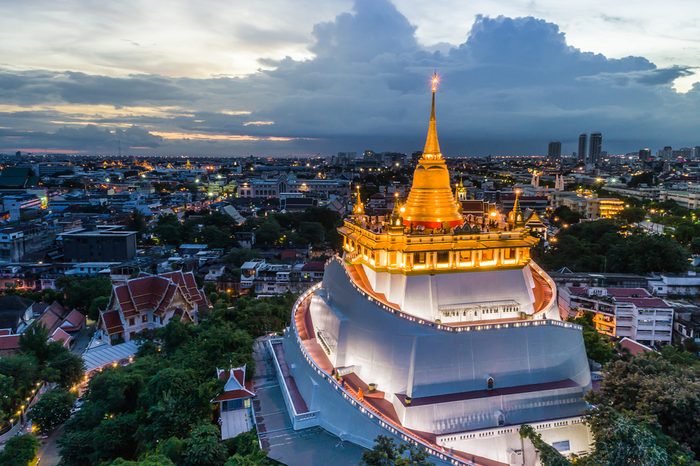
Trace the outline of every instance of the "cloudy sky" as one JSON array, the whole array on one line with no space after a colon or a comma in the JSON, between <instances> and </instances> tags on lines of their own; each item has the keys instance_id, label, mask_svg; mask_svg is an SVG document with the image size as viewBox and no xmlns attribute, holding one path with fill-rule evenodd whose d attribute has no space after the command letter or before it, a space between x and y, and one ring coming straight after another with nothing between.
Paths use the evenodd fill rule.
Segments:
<instances>
[{"instance_id":1,"label":"cloudy sky","mask_svg":"<svg viewBox=\"0 0 700 466\"><path fill-rule=\"evenodd\" d=\"M25 0L0 4L0 151L69 151L115 153L120 145L124 153L249 155L325 154L366 149L411 151L421 149L429 110L429 75L437 68L442 80L438 98L438 121L443 151L450 156L544 152L549 140L561 140L570 153L580 132L603 131L605 149L618 153L645 147L700 145L700 4L695 0L637 1L567 0L434 1L412 0L191 0L127 0L108 2L97 0Z\"/></svg>"}]
</instances>

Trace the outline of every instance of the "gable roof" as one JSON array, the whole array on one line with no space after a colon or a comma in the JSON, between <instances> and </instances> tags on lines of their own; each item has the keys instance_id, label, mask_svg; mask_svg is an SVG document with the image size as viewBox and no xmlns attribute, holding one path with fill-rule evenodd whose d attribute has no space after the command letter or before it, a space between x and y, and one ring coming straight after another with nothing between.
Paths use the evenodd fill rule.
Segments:
<instances>
[{"instance_id":1,"label":"gable roof","mask_svg":"<svg viewBox=\"0 0 700 466\"><path fill-rule=\"evenodd\" d=\"M64 347L69 347L72 338L69 334L59 327L51 334L50 338L52 341L61 342Z\"/></svg>"},{"instance_id":2,"label":"gable roof","mask_svg":"<svg viewBox=\"0 0 700 466\"><path fill-rule=\"evenodd\" d=\"M85 315L75 309L74 308L66 317L60 327L61 328L68 332L76 331L80 329L84 325L85 321Z\"/></svg>"},{"instance_id":3,"label":"gable roof","mask_svg":"<svg viewBox=\"0 0 700 466\"><path fill-rule=\"evenodd\" d=\"M187 299L195 303L202 308L207 307L209 304L203 291L197 288L196 281L193 272L184 272L180 271L166 273L159 275L162 277L168 278L178 285Z\"/></svg>"},{"instance_id":4,"label":"gable roof","mask_svg":"<svg viewBox=\"0 0 700 466\"><path fill-rule=\"evenodd\" d=\"M211 401L213 402L219 402L237 399L249 398L255 396L255 393L250 390L246 385L245 376L246 366L244 366L233 368L227 370L217 369L217 378L225 383L223 392L218 396Z\"/></svg>"},{"instance_id":5,"label":"gable roof","mask_svg":"<svg viewBox=\"0 0 700 466\"><path fill-rule=\"evenodd\" d=\"M15 351L19 350L20 345L19 344L20 335L2 335L0 338L0 351Z\"/></svg>"},{"instance_id":6,"label":"gable roof","mask_svg":"<svg viewBox=\"0 0 700 466\"><path fill-rule=\"evenodd\" d=\"M108 334L111 335L123 332L123 326L119 316L119 312L115 310L111 311L103 311L100 316L103 322L104 322L104 326Z\"/></svg>"}]
</instances>

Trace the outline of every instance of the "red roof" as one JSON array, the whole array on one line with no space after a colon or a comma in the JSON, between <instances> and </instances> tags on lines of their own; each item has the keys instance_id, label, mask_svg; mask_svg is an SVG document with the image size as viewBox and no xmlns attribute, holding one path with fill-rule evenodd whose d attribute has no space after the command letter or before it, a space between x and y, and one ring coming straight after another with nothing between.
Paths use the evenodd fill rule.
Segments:
<instances>
[{"instance_id":1,"label":"red roof","mask_svg":"<svg viewBox=\"0 0 700 466\"><path fill-rule=\"evenodd\" d=\"M64 320L60 328L64 329L67 332L71 332L79 330L84 326L85 322L85 315L75 309L73 309Z\"/></svg>"},{"instance_id":2,"label":"red roof","mask_svg":"<svg viewBox=\"0 0 700 466\"><path fill-rule=\"evenodd\" d=\"M118 311L113 311L102 312L101 316L108 334L110 335L118 333L123 332L123 327L119 315Z\"/></svg>"},{"instance_id":3,"label":"red roof","mask_svg":"<svg viewBox=\"0 0 700 466\"><path fill-rule=\"evenodd\" d=\"M659 298L628 298L616 298L616 302L624 302L634 304L636 307L644 309L647 308L657 308L670 309L671 307L663 300Z\"/></svg>"},{"instance_id":4,"label":"red roof","mask_svg":"<svg viewBox=\"0 0 700 466\"><path fill-rule=\"evenodd\" d=\"M187 299L195 303L200 307L207 307L208 303L202 290L198 289L195 278L192 272L183 273L182 271L176 271L162 274L159 276L172 280L175 284L179 286L181 290Z\"/></svg>"},{"instance_id":5,"label":"red roof","mask_svg":"<svg viewBox=\"0 0 700 466\"><path fill-rule=\"evenodd\" d=\"M628 350L631 355L636 356L636 355L651 351L655 351L649 347L627 337L624 337L619 343L622 348Z\"/></svg>"},{"instance_id":6,"label":"red roof","mask_svg":"<svg viewBox=\"0 0 700 466\"><path fill-rule=\"evenodd\" d=\"M617 298L627 297L631 297L646 298L651 297L650 293L644 288L607 288L608 295L613 296Z\"/></svg>"},{"instance_id":7,"label":"red roof","mask_svg":"<svg viewBox=\"0 0 700 466\"><path fill-rule=\"evenodd\" d=\"M19 343L20 335L4 335L0 337L0 351L14 351L19 349Z\"/></svg>"},{"instance_id":8,"label":"red roof","mask_svg":"<svg viewBox=\"0 0 700 466\"><path fill-rule=\"evenodd\" d=\"M61 328L57 328L52 334L50 338L54 341L57 341L62 342L64 347L68 347L69 346L72 339L72 337L62 329Z\"/></svg>"},{"instance_id":9,"label":"red roof","mask_svg":"<svg viewBox=\"0 0 700 466\"><path fill-rule=\"evenodd\" d=\"M314 271L323 272L325 268L325 264L323 262L319 261L312 261L304 264L301 270L304 271Z\"/></svg>"},{"instance_id":10,"label":"red roof","mask_svg":"<svg viewBox=\"0 0 700 466\"><path fill-rule=\"evenodd\" d=\"M43 324L46 329L51 333L60 325L62 318L53 311L51 307L48 307L44 312L37 320L37 322Z\"/></svg>"},{"instance_id":11,"label":"red roof","mask_svg":"<svg viewBox=\"0 0 700 466\"><path fill-rule=\"evenodd\" d=\"M212 402L219 402L231 400L249 398L255 395L247 390L240 390L235 390L224 392L212 400Z\"/></svg>"}]
</instances>

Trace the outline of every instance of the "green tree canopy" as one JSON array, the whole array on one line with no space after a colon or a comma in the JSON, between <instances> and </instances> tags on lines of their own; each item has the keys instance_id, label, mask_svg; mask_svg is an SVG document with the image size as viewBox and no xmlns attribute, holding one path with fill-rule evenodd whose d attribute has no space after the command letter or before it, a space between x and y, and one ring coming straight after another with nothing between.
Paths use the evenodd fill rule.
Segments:
<instances>
[{"instance_id":1,"label":"green tree canopy","mask_svg":"<svg viewBox=\"0 0 700 466\"><path fill-rule=\"evenodd\" d=\"M42 433L47 434L66 421L70 416L75 396L66 390L55 389L43 394L37 403L33 406L29 412L29 416Z\"/></svg>"}]
</instances>

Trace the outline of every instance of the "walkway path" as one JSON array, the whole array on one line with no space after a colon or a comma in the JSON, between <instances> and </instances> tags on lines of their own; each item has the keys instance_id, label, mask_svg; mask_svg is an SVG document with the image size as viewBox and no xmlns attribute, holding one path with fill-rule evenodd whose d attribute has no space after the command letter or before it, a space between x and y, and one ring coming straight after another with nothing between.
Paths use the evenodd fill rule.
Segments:
<instances>
[{"instance_id":1,"label":"walkway path","mask_svg":"<svg viewBox=\"0 0 700 466\"><path fill-rule=\"evenodd\" d=\"M318 465L348 466L359 464L364 449L354 444L342 441L337 437L318 427L294 431L273 366L271 358L265 346L265 337L255 341L253 356L256 363L256 369L253 381L256 396L254 403L259 438L263 449L267 451L270 458L291 466L311 466Z\"/></svg>"}]
</instances>

